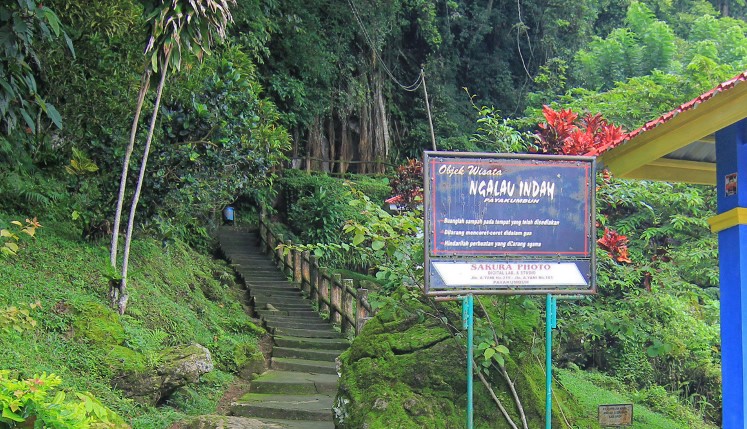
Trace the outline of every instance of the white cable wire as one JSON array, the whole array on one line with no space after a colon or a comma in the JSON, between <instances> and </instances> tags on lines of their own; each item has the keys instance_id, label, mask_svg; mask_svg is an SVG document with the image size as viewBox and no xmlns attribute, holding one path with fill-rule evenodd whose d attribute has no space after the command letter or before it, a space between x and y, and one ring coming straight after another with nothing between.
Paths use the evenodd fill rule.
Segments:
<instances>
[{"instance_id":1,"label":"white cable wire","mask_svg":"<svg viewBox=\"0 0 747 429\"><path fill-rule=\"evenodd\" d=\"M404 90L412 92L416 91L422 84L423 77L423 73L421 72L413 83L409 85L402 84L393 74L379 55L375 46L361 19L357 9L352 0L347 0L352 10L358 24L361 29L363 34L375 57L379 62L386 73L392 80Z\"/></svg>"}]
</instances>

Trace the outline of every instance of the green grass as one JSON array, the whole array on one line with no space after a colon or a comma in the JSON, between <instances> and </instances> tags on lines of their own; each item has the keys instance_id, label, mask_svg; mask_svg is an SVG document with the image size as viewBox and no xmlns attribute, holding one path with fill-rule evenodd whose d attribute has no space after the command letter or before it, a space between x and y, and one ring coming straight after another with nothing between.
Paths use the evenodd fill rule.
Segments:
<instances>
[{"instance_id":1,"label":"green grass","mask_svg":"<svg viewBox=\"0 0 747 429\"><path fill-rule=\"evenodd\" d=\"M257 339L262 332L244 312L241 302L242 292L234 282L233 272L227 264L197 253L178 241L165 248L156 240L140 239L133 242L129 283L130 299L126 315L120 317L108 307L108 286L104 275L108 257L108 243L89 243L79 240L79 232L72 225L46 225L42 228L38 230L36 239L21 238L19 255L0 259L0 310L39 301L42 308L31 310L30 315L37 323L36 328L17 331L12 328L21 322L10 322L8 326L0 326L0 369L9 369L16 377L27 377L44 372L61 375L66 390L89 391L136 428L164 428L188 415L211 413L243 361L247 351L258 350ZM121 392L112 387L112 379L118 369L109 357L116 345L138 353L147 366L157 363L159 349L193 342L199 343L210 349L217 370L203 376L199 384L178 390L163 406L157 407L139 404L122 396ZM0 214L0 219L12 219L21 217Z\"/></svg>"},{"instance_id":2,"label":"green grass","mask_svg":"<svg viewBox=\"0 0 747 429\"><path fill-rule=\"evenodd\" d=\"M574 397L575 404L561 404L561 407L566 414L572 414L571 419L574 423L572 427L576 429L602 429L598 422L598 406L608 404L634 404L632 429L713 429L717 427L707 424L680 405L677 409L678 418L674 418L652 411L646 406L635 402L629 395L619 392L618 388L622 389L622 385L612 378L599 374L562 369L556 371L557 378L562 386Z\"/></svg>"}]
</instances>

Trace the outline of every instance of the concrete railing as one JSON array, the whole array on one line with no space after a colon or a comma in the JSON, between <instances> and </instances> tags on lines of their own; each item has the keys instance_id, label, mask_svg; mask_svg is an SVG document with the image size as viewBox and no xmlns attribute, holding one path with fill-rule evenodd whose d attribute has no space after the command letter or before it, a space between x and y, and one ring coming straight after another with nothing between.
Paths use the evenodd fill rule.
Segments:
<instances>
[{"instance_id":1,"label":"concrete railing","mask_svg":"<svg viewBox=\"0 0 747 429\"><path fill-rule=\"evenodd\" d=\"M261 214L259 230L260 247L263 252L271 254L278 267L297 284L313 303L317 304L320 313L328 313L331 322L339 327L344 334L351 332L358 334L367 320L374 314L367 299L368 295L368 290L364 288L355 288L353 279L342 279L340 274L330 274L326 268L320 267L317 256L312 255L307 251L301 251L292 247L292 241L285 241L281 234L276 235L268 226L266 216Z\"/></svg>"}]
</instances>

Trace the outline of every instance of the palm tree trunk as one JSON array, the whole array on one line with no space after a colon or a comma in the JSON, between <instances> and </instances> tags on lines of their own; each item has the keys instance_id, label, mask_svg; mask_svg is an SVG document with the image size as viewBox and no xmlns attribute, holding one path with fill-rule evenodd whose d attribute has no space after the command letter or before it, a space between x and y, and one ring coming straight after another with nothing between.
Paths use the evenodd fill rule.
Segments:
<instances>
[{"instance_id":1,"label":"palm tree trunk","mask_svg":"<svg viewBox=\"0 0 747 429\"><path fill-rule=\"evenodd\" d=\"M153 137L163 89L165 85L166 76L168 71L169 63L172 51L168 50L164 63L161 69L161 75L157 89L156 97L148 132L144 151L140 167L138 180L130 209L125 241L121 277L119 288L119 297L117 302L118 310L120 315L124 314L129 296L127 293L127 280L129 256L133 229L134 229L134 218L141 191L151 144Z\"/></svg>"}]
</instances>

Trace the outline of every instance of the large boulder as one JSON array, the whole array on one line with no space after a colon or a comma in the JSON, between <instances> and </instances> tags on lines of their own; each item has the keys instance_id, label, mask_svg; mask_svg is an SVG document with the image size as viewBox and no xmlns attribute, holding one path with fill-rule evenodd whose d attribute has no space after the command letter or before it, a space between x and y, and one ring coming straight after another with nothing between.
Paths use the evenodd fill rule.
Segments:
<instances>
[{"instance_id":1,"label":"large boulder","mask_svg":"<svg viewBox=\"0 0 747 429\"><path fill-rule=\"evenodd\" d=\"M342 355L342 375L339 392L334 409L337 427L345 429L380 429L400 427L457 428L464 426L463 414L458 404L464 403L464 393L466 389L464 353L448 331L436 320L422 318L417 310L403 314L385 309L367 323L360 335L355 338L349 350ZM408 304L421 307L418 302Z\"/></svg>"},{"instance_id":2,"label":"large boulder","mask_svg":"<svg viewBox=\"0 0 747 429\"><path fill-rule=\"evenodd\" d=\"M156 360L157 364L152 368L141 370L125 367L115 379L114 386L122 390L128 396L142 403L155 405L170 395L178 388L199 381L200 376L213 370L213 363L210 351L202 345L194 343L189 345L179 346L169 348L160 353Z\"/></svg>"},{"instance_id":3,"label":"large boulder","mask_svg":"<svg viewBox=\"0 0 747 429\"><path fill-rule=\"evenodd\" d=\"M444 303L435 308L426 300L401 289L394 293L389 304L382 307L375 317L370 320L341 357L342 371L337 399L334 408L336 429L375 429L408 428L456 429L464 427L466 419L466 359L464 334L455 336L461 326L461 311L458 303ZM540 427L544 418L544 374L533 354L520 352L529 349L539 318L539 310L512 301L500 306L501 314L496 313L495 305L486 305L486 311L493 311L492 320L507 320L505 332L511 335L512 354L506 357L506 366L517 388L530 428ZM507 429L511 427L476 376L474 382L474 406L476 427L490 427L494 429ZM521 424L516 406L506 383L497 370L493 369L486 376L514 422ZM492 332L476 329L476 342L483 338L492 339ZM567 397L559 386L555 391L564 401ZM452 334L446 327L446 322L455 330ZM477 363L481 362L482 356L475 356Z\"/></svg>"}]
</instances>

